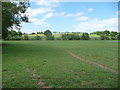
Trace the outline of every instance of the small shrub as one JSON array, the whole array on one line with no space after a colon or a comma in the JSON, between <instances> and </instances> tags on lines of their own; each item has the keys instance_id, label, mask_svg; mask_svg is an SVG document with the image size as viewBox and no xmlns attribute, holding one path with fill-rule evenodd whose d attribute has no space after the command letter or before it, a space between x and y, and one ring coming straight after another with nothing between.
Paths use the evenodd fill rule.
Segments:
<instances>
[{"instance_id":1,"label":"small shrub","mask_svg":"<svg viewBox=\"0 0 120 90\"><path fill-rule=\"evenodd\" d=\"M107 36L106 35L106 40L110 40L111 39Z\"/></svg>"},{"instance_id":2,"label":"small shrub","mask_svg":"<svg viewBox=\"0 0 120 90\"><path fill-rule=\"evenodd\" d=\"M118 38L114 37L111 37L111 40L116 40Z\"/></svg>"},{"instance_id":3,"label":"small shrub","mask_svg":"<svg viewBox=\"0 0 120 90\"><path fill-rule=\"evenodd\" d=\"M83 35L81 37L82 40L90 40L89 34L87 33L83 33Z\"/></svg>"},{"instance_id":4,"label":"small shrub","mask_svg":"<svg viewBox=\"0 0 120 90\"><path fill-rule=\"evenodd\" d=\"M46 40L54 40L56 38L50 34L47 34L46 36Z\"/></svg>"},{"instance_id":5,"label":"small shrub","mask_svg":"<svg viewBox=\"0 0 120 90\"><path fill-rule=\"evenodd\" d=\"M120 31L117 36L117 39L120 40Z\"/></svg>"},{"instance_id":6,"label":"small shrub","mask_svg":"<svg viewBox=\"0 0 120 90\"><path fill-rule=\"evenodd\" d=\"M99 40L99 38L95 37L94 40Z\"/></svg>"},{"instance_id":7,"label":"small shrub","mask_svg":"<svg viewBox=\"0 0 120 90\"><path fill-rule=\"evenodd\" d=\"M59 37L57 38L55 39L57 40L61 40L61 38Z\"/></svg>"},{"instance_id":8,"label":"small shrub","mask_svg":"<svg viewBox=\"0 0 120 90\"><path fill-rule=\"evenodd\" d=\"M22 40L23 38L19 36L17 36L13 39L16 40Z\"/></svg>"},{"instance_id":9,"label":"small shrub","mask_svg":"<svg viewBox=\"0 0 120 90\"><path fill-rule=\"evenodd\" d=\"M102 35L100 35L100 39L103 40L107 39L106 38L106 36Z\"/></svg>"},{"instance_id":10,"label":"small shrub","mask_svg":"<svg viewBox=\"0 0 120 90\"><path fill-rule=\"evenodd\" d=\"M35 35L35 40L41 40L41 37L37 35L36 37Z\"/></svg>"},{"instance_id":11,"label":"small shrub","mask_svg":"<svg viewBox=\"0 0 120 90\"><path fill-rule=\"evenodd\" d=\"M24 40L29 40L29 38L27 34L24 35Z\"/></svg>"}]
</instances>

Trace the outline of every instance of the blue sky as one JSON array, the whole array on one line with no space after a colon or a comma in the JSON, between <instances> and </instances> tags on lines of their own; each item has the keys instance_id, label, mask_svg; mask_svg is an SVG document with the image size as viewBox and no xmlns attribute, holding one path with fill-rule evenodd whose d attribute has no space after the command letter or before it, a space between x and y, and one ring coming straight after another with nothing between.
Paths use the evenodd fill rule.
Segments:
<instances>
[{"instance_id":1,"label":"blue sky","mask_svg":"<svg viewBox=\"0 0 120 90\"><path fill-rule=\"evenodd\" d=\"M116 2L30 2L31 7L28 10L28 12L31 23L22 23L22 26L21 31L24 32L29 33L43 31L48 30L60 32L64 32L68 31L73 32L87 32L102 31L106 29L112 31L117 31L118 29L117 21L118 13L118 3Z\"/></svg>"}]
</instances>

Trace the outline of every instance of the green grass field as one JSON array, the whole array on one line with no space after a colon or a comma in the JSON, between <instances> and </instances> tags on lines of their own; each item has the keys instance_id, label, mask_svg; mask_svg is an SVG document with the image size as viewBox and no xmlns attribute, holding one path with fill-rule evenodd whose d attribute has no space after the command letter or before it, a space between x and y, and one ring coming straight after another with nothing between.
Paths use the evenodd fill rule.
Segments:
<instances>
[{"instance_id":1,"label":"green grass field","mask_svg":"<svg viewBox=\"0 0 120 90\"><path fill-rule=\"evenodd\" d=\"M116 42L111 42L106 40L104 41L91 41L93 40L87 41L83 40L75 41L64 41L60 40L62 41L3 41L3 67L2 71L3 75L3 83L2 81L3 88L117 88L118 86L118 74L109 70L105 68L101 68L101 67L95 64L91 64L81 59L79 59L73 56L69 53L69 51L80 57L104 66L108 67L113 70L118 71L118 43Z\"/></svg>"}]
</instances>

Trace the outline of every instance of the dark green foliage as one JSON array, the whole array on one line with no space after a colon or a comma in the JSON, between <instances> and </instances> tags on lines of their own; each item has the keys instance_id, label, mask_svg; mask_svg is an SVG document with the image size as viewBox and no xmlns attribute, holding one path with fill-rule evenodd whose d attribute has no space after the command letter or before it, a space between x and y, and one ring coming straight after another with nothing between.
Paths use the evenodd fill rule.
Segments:
<instances>
[{"instance_id":1,"label":"dark green foliage","mask_svg":"<svg viewBox=\"0 0 120 90\"><path fill-rule=\"evenodd\" d=\"M41 40L41 37L37 35L36 37L35 35L35 40Z\"/></svg>"},{"instance_id":2,"label":"dark green foliage","mask_svg":"<svg viewBox=\"0 0 120 90\"><path fill-rule=\"evenodd\" d=\"M12 37L9 35L8 35L5 40L23 40L23 37L19 36Z\"/></svg>"},{"instance_id":3,"label":"dark green foliage","mask_svg":"<svg viewBox=\"0 0 120 90\"><path fill-rule=\"evenodd\" d=\"M46 40L54 40L56 38L50 34L47 34L46 36Z\"/></svg>"},{"instance_id":4,"label":"dark green foliage","mask_svg":"<svg viewBox=\"0 0 120 90\"><path fill-rule=\"evenodd\" d=\"M114 31L113 30L110 34L111 38L111 40L116 40L117 39L117 35L118 33Z\"/></svg>"},{"instance_id":5,"label":"dark green foliage","mask_svg":"<svg viewBox=\"0 0 120 90\"><path fill-rule=\"evenodd\" d=\"M67 40L67 35L65 34L61 36L63 37L62 38L63 40Z\"/></svg>"},{"instance_id":6,"label":"dark green foliage","mask_svg":"<svg viewBox=\"0 0 120 90\"><path fill-rule=\"evenodd\" d=\"M80 38L79 34L75 34L71 33L73 34L66 34L62 35L62 39L65 40L80 40Z\"/></svg>"},{"instance_id":7,"label":"dark green foliage","mask_svg":"<svg viewBox=\"0 0 120 90\"><path fill-rule=\"evenodd\" d=\"M114 31L113 30L110 34L111 37L116 37L116 36L118 33Z\"/></svg>"},{"instance_id":8,"label":"dark green foliage","mask_svg":"<svg viewBox=\"0 0 120 90\"><path fill-rule=\"evenodd\" d=\"M8 31L8 36L4 39L7 40L22 40L22 32L18 31L17 33L15 30L10 30L12 31Z\"/></svg>"},{"instance_id":9,"label":"dark green foliage","mask_svg":"<svg viewBox=\"0 0 120 90\"><path fill-rule=\"evenodd\" d=\"M22 37L17 36L12 39L13 40L23 40L23 37Z\"/></svg>"},{"instance_id":10,"label":"dark green foliage","mask_svg":"<svg viewBox=\"0 0 120 90\"><path fill-rule=\"evenodd\" d=\"M44 33L44 35L49 35L47 34L52 35L51 31L50 30L46 30Z\"/></svg>"},{"instance_id":11,"label":"dark green foliage","mask_svg":"<svg viewBox=\"0 0 120 90\"><path fill-rule=\"evenodd\" d=\"M105 30L103 33L104 35L109 36L110 32L111 31Z\"/></svg>"},{"instance_id":12,"label":"dark green foliage","mask_svg":"<svg viewBox=\"0 0 120 90\"><path fill-rule=\"evenodd\" d=\"M24 40L29 40L29 38L27 34L24 35Z\"/></svg>"},{"instance_id":13,"label":"dark green foliage","mask_svg":"<svg viewBox=\"0 0 120 90\"><path fill-rule=\"evenodd\" d=\"M95 37L94 40L99 40L99 38Z\"/></svg>"},{"instance_id":14,"label":"dark green foliage","mask_svg":"<svg viewBox=\"0 0 120 90\"><path fill-rule=\"evenodd\" d=\"M14 30L10 30L12 31L8 31L8 34L12 37L14 37L18 35L18 33Z\"/></svg>"},{"instance_id":15,"label":"dark green foliage","mask_svg":"<svg viewBox=\"0 0 120 90\"><path fill-rule=\"evenodd\" d=\"M37 34L33 32L32 35Z\"/></svg>"},{"instance_id":16,"label":"dark green foliage","mask_svg":"<svg viewBox=\"0 0 120 90\"><path fill-rule=\"evenodd\" d=\"M120 40L120 31L117 36L117 39Z\"/></svg>"},{"instance_id":17,"label":"dark green foliage","mask_svg":"<svg viewBox=\"0 0 120 90\"><path fill-rule=\"evenodd\" d=\"M37 34L45 34L42 32L37 32Z\"/></svg>"},{"instance_id":18,"label":"dark green foliage","mask_svg":"<svg viewBox=\"0 0 120 90\"><path fill-rule=\"evenodd\" d=\"M18 36L22 36L22 32L20 31L17 32Z\"/></svg>"},{"instance_id":19,"label":"dark green foliage","mask_svg":"<svg viewBox=\"0 0 120 90\"><path fill-rule=\"evenodd\" d=\"M46 30L44 33L45 36L46 34L46 40L54 40L55 38L56 37L52 36L52 34L50 30Z\"/></svg>"},{"instance_id":20,"label":"dark green foliage","mask_svg":"<svg viewBox=\"0 0 120 90\"><path fill-rule=\"evenodd\" d=\"M89 34L87 33L83 33L83 35L81 37L82 40L90 40Z\"/></svg>"},{"instance_id":21,"label":"dark green foliage","mask_svg":"<svg viewBox=\"0 0 120 90\"><path fill-rule=\"evenodd\" d=\"M13 25L15 26L15 28L19 30L21 26L20 27L21 22L29 22L28 17L25 13L27 9L29 6L29 2L27 1L23 1L25 2L17 2L19 3L11 2L2 2L2 38L5 39L8 35L8 31L11 30ZM23 14L22 16L20 15Z\"/></svg>"},{"instance_id":22,"label":"dark green foliage","mask_svg":"<svg viewBox=\"0 0 120 90\"><path fill-rule=\"evenodd\" d=\"M106 38L106 36L104 35L100 35L100 39L103 40L107 39Z\"/></svg>"},{"instance_id":23,"label":"dark green foliage","mask_svg":"<svg viewBox=\"0 0 120 90\"><path fill-rule=\"evenodd\" d=\"M97 31L92 33L95 34L100 35L104 33L101 31Z\"/></svg>"},{"instance_id":24,"label":"dark green foliage","mask_svg":"<svg viewBox=\"0 0 120 90\"><path fill-rule=\"evenodd\" d=\"M59 37L57 38L55 39L57 40L61 40L61 38Z\"/></svg>"},{"instance_id":25,"label":"dark green foliage","mask_svg":"<svg viewBox=\"0 0 120 90\"><path fill-rule=\"evenodd\" d=\"M106 40L110 40L109 36L106 36Z\"/></svg>"},{"instance_id":26,"label":"dark green foliage","mask_svg":"<svg viewBox=\"0 0 120 90\"><path fill-rule=\"evenodd\" d=\"M117 38L115 37L111 37L111 40L117 40Z\"/></svg>"},{"instance_id":27,"label":"dark green foliage","mask_svg":"<svg viewBox=\"0 0 120 90\"><path fill-rule=\"evenodd\" d=\"M104 35L100 35L100 39L103 40L110 40L110 38L108 36Z\"/></svg>"}]
</instances>

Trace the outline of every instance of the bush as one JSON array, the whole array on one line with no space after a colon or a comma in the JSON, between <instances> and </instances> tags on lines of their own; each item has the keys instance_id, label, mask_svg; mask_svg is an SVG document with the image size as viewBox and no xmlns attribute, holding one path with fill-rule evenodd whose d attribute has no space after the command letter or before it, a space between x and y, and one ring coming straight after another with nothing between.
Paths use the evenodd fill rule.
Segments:
<instances>
[{"instance_id":1,"label":"bush","mask_svg":"<svg viewBox=\"0 0 120 90\"><path fill-rule=\"evenodd\" d=\"M37 35L36 37L35 35L35 40L41 40L41 37Z\"/></svg>"},{"instance_id":2,"label":"bush","mask_svg":"<svg viewBox=\"0 0 120 90\"><path fill-rule=\"evenodd\" d=\"M120 31L117 36L117 39L120 40Z\"/></svg>"},{"instance_id":3,"label":"bush","mask_svg":"<svg viewBox=\"0 0 120 90\"><path fill-rule=\"evenodd\" d=\"M57 40L61 40L61 38L59 37L57 38L55 39Z\"/></svg>"},{"instance_id":4,"label":"bush","mask_svg":"<svg viewBox=\"0 0 120 90\"><path fill-rule=\"evenodd\" d=\"M81 39L79 35L76 35L75 38L75 40L80 40Z\"/></svg>"},{"instance_id":5,"label":"bush","mask_svg":"<svg viewBox=\"0 0 120 90\"><path fill-rule=\"evenodd\" d=\"M29 38L27 34L24 35L24 40L29 40Z\"/></svg>"},{"instance_id":6,"label":"bush","mask_svg":"<svg viewBox=\"0 0 120 90\"><path fill-rule=\"evenodd\" d=\"M117 40L117 38L115 37L111 37L111 40Z\"/></svg>"},{"instance_id":7,"label":"bush","mask_svg":"<svg viewBox=\"0 0 120 90\"><path fill-rule=\"evenodd\" d=\"M106 40L110 40L111 39L107 36L106 35Z\"/></svg>"},{"instance_id":8,"label":"bush","mask_svg":"<svg viewBox=\"0 0 120 90\"><path fill-rule=\"evenodd\" d=\"M37 34L33 32L32 35Z\"/></svg>"},{"instance_id":9,"label":"bush","mask_svg":"<svg viewBox=\"0 0 120 90\"><path fill-rule=\"evenodd\" d=\"M106 36L102 35L100 35L100 39L103 40L107 39L106 38Z\"/></svg>"},{"instance_id":10,"label":"bush","mask_svg":"<svg viewBox=\"0 0 120 90\"><path fill-rule=\"evenodd\" d=\"M11 40L11 36L9 35L4 39L7 40Z\"/></svg>"},{"instance_id":11,"label":"bush","mask_svg":"<svg viewBox=\"0 0 120 90\"><path fill-rule=\"evenodd\" d=\"M67 40L67 35L65 34L66 35L62 35L62 39L65 40Z\"/></svg>"},{"instance_id":12,"label":"bush","mask_svg":"<svg viewBox=\"0 0 120 90\"><path fill-rule=\"evenodd\" d=\"M19 36L11 37L9 34L5 40L23 40L23 37Z\"/></svg>"},{"instance_id":13,"label":"bush","mask_svg":"<svg viewBox=\"0 0 120 90\"><path fill-rule=\"evenodd\" d=\"M50 34L47 34L46 36L46 40L54 40L56 38Z\"/></svg>"},{"instance_id":14,"label":"bush","mask_svg":"<svg viewBox=\"0 0 120 90\"><path fill-rule=\"evenodd\" d=\"M100 39L96 37L93 39L98 40Z\"/></svg>"},{"instance_id":15,"label":"bush","mask_svg":"<svg viewBox=\"0 0 120 90\"><path fill-rule=\"evenodd\" d=\"M81 37L82 40L90 40L89 34L87 33L83 33L83 35Z\"/></svg>"},{"instance_id":16,"label":"bush","mask_svg":"<svg viewBox=\"0 0 120 90\"><path fill-rule=\"evenodd\" d=\"M79 34L71 33L73 34L66 34L62 35L62 39L65 40L80 40L80 38Z\"/></svg>"},{"instance_id":17,"label":"bush","mask_svg":"<svg viewBox=\"0 0 120 90\"><path fill-rule=\"evenodd\" d=\"M100 35L100 39L103 40L110 40L109 36L104 35Z\"/></svg>"},{"instance_id":18,"label":"bush","mask_svg":"<svg viewBox=\"0 0 120 90\"><path fill-rule=\"evenodd\" d=\"M44 35L52 35L51 31L50 30L46 30L44 33Z\"/></svg>"},{"instance_id":19,"label":"bush","mask_svg":"<svg viewBox=\"0 0 120 90\"><path fill-rule=\"evenodd\" d=\"M19 36L17 36L13 39L16 40L22 40L23 38Z\"/></svg>"}]
</instances>

